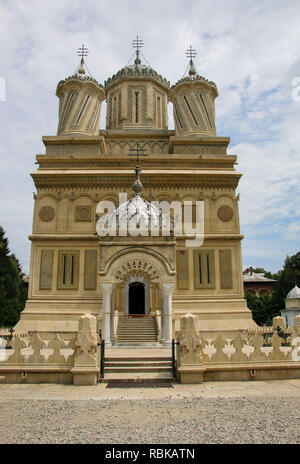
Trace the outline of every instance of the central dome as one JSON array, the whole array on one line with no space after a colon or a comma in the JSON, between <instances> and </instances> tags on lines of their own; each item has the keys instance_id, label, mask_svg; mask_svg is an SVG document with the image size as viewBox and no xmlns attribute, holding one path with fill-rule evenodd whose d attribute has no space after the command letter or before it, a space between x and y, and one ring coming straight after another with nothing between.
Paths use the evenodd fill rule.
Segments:
<instances>
[{"instance_id":1,"label":"central dome","mask_svg":"<svg viewBox=\"0 0 300 464\"><path fill-rule=\"evenodd\" d=\"M155 129L164 130L168 129L168 117L167 108L170 83L153 69L149 66L142 64L139 54L139 50L136 50L136 58L132 64L126 66L104 82L104 86L106 94L107 106L106 129Z\"/></svg>"},{"instance_id":2,"label":"central dome","mask_svg":"<svg viewBox=\"0 0 300 464\"><path fill-rule=\"evenodd\" d=\"M114 75L110 78L109 78L104 82L104 86L106 91L120 82L126 80L144 80L151 81L159 85L164 89L168 91L170 87L170 82L159 74L152 68L148 66L140 64L134 64L126 66L120 70Z\"/></svg>"},{"instance_id":3,"label":"central dome","mask_svg":"<svg viewBox=\"0 0 300 464\"><path fill-rule=\"evenodd\" d=\"M166 228L171 222L165 218L160 209L143 198L141 194L143 187L139 177L140 171L138 165L136 168L136 179L132 187L134 194L132 198L118 206L107 218L107 215L103 216L97 221L96 228L97 233L99 236L103 236L107 235L107 230L113 231L117 228L121 229L125 229L127 234L132 235L151 235L151 227L159 230L162 227Z\"/></svg>"}]
</instances>

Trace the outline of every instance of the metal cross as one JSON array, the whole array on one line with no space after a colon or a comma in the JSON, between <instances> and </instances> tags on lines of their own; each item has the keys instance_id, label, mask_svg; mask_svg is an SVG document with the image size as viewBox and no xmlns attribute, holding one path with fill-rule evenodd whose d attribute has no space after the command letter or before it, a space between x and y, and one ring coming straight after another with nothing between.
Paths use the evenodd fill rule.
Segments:
<instances>
[{"instance_id":1,"label":"metal cross","mask_svg":"<svg viewBox=\"0 0 300 464\"><path fill-rule=\"evenodd\" d=\"M190 58L190 60L191 60L196 57L197 53L195 49L192 49L192 47L190 44L190 48L186 50L186 53L185 53L188 58Z\"/></svg>"},{"instance_id":2,"label":"metal cross","mask_svg":"<svg viewBox=\"0 0 300 464\"><path fill-rule=\"evenodd\" d=\"M77 50L77 54L81 57L82 60L83 58L83 57L88 55L89 51L88 52L88 48L84 47L84 44L82 44L82 46Z\"/></svg>"},{"instance_id":3,"label":"metal cross","mask_svg":"<svg viewBox=\"0 0 300 464\"><path fill-rule=\"evenodd\" d=\"M146 153L142 153L146 150L144 148L143 149L139 143L137 143L136 146L136 148L130 148L130 152L131 151L136 153L129 153L128 156L136 156L137 167L139 164L139 156L148 156L148 154Z\"/></svg>"},{"instance_id":4,"label":"metal cross","mask_svg":"<svg viewBox=\"0 0 300 464\"><path fill-rule=\"evenodd\" d=\"M139 51L139 48L142 48L144 44L143 45L143 40L139 39L138 35L137 34L136 39L133 40L132 43L133 48L136 48L137 51Z\"/></svg>"}]
</instances>

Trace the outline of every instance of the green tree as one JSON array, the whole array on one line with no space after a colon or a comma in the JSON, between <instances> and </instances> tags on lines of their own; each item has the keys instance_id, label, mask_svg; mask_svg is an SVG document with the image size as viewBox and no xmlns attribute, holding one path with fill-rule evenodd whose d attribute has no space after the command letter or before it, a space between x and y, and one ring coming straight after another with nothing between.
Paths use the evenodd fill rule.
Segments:
<instances>
[{"instance_id":1,"label":"green tree","mask_svg":"<svg viewBox=\"0 0 300 464\"><path fill-rule=\"evenodd\" d=\"M296 270L300 271L300 251L290 257L288 255L285 260L284 267L284 269L289 269Z\"/></svg>"},{"instance_id":2,"label":"green tree","mask_svg":"<svg viewBox=\"0 0 300 464\"><path fill-rule=\"evenodd\" d=\"M252 312L252 316L254 321L259 325L272 325L272 318L278 315L278 312L272 306L272 300L271 296L267 294L262 296L258 296L250 294L247 294L246 297L248 307Z\"/></svg>"},{"instance_id":3,"label":"green tree","mask_svg":"<svg viewBox=\"0 0 300 464\"><path fill-rule=\"evenodd\" d=\"M24 307L26 299L26 293L24 284L22 278L22 271L19 263L15 256L10 253L8 243L8 239L6 238L4 229L0 226L0 326L5 327L12 327L17 323L20 317L20 313Z\"/></svg>"},{"instance_id":4,"label":"green tree","mask_svg":"<svg viewBox=\"0 0 300 464\"><path fill-rule=\"evenodd\" d=\"M279 271L278 275L278 279L275 290L272 296L272 306L278 313L285 308L285 299L288 293L296 284L300 287L300 251L291 257L287 256L285 260L283 270Z\"/></svg>"}]
</instances>

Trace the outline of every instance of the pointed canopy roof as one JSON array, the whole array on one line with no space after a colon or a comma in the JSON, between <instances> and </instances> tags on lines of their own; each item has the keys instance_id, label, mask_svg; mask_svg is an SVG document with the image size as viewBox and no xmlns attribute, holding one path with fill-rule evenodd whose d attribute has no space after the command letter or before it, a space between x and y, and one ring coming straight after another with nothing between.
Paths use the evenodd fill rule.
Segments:
<instances>
[{"instance_id":1,"label":"pointed canopy roof","mask_svg":"<svg viewBox=\"0 0 300 464\"><path fill-rule=\"evenodd\" d=\"M105 90L107 90L114 86L120 82L126 80L138 80L151 81L157 84L166 90L170 89L170 82L159 74L152 68L148 65L142 64L140 56L140 52L139 48L143 47L143 42L138 37L133 41L133 45L136 49L135 54L136 56L134 62L130 64L131 59L128 64L111 77L107 79L104 83Z\"/></svg>"},{"instance_id":2,"label":"pointed canopy roof","mask_svg":"<svg viewBox=\"0 0 300 464\"><path fill-rule=\"evenodd\" d=\"M88 49L83 45L78 49L77 53L81 58L81 59L75 71L75 73L62 80L58 82L56 90L56 95L59 96L63 84L69 81L74 80L82 82L90 82L94 84L99 88L103 89L103 85L99 83L96 79L92 77L86 65L84 57L88 55Z\"/></svg>"},{"instance_id":3,"label":"pointed canopy roof","mask_svg":"<svg viewBox=\"0 0 300 464\"><path fill-rule=\"evenodd\" d=\"M291 299L300 298L300 289L296 284L295 286L287 295L286 299Z\"/></svg>"},{"instance_id":4,"label":"pointed canopy roof","mask_svg":"<svg viewBox=\"0 0 300 464\"><path fill-rule=\"evenodd\" d=\"M138 165L135 170L136 174L136 179L132 187L134 194L132 198L118 206L108 218L103 217L98 220L96 227L98 235L102 236L102 231L111 228L115 224L121 228L125 226L130 228L131 227L142 230L147 229L152 225L156 228L162 225L167 226L167 221L160 209L151 203L144 199L141 193L143 186L140 180L140 170Z\"/></svg>"}]
</instances>

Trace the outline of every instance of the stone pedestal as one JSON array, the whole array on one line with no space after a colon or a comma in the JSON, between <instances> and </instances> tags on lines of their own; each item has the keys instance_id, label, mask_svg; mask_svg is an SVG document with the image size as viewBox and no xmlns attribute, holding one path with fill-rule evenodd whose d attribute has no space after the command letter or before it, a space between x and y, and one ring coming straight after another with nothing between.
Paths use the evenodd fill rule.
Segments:
<instances>
[{"instance_id":1,"label":"stone pedestal","mask_svg":"<svg viewBox=\"0 0 300 464\"><path fill-rule=\"evenodd\" d=\"M98 339L96 329L96 318L89 314L79 317L79 326L78 333L75 345L75 353L74 366L71 370L73 377L73 385L96 385L99 371L97 359L97 351L98 347L97 343Z\"/></svg>"},{"instance_id":2,"label":"stone pedestal","mask_svg":"<svg viewBox=\"0 0 300 464\"><path fill-rule=\"evenodd\" d=\"M196 323L197 317L191 314L182 315L180 322L180 329L179 346L177 364L177 370L179 381L182 383L199 383L203 382L203 373L205 369L202 363L200 339L196 329Z\"/></svg>"}]
</instances>

